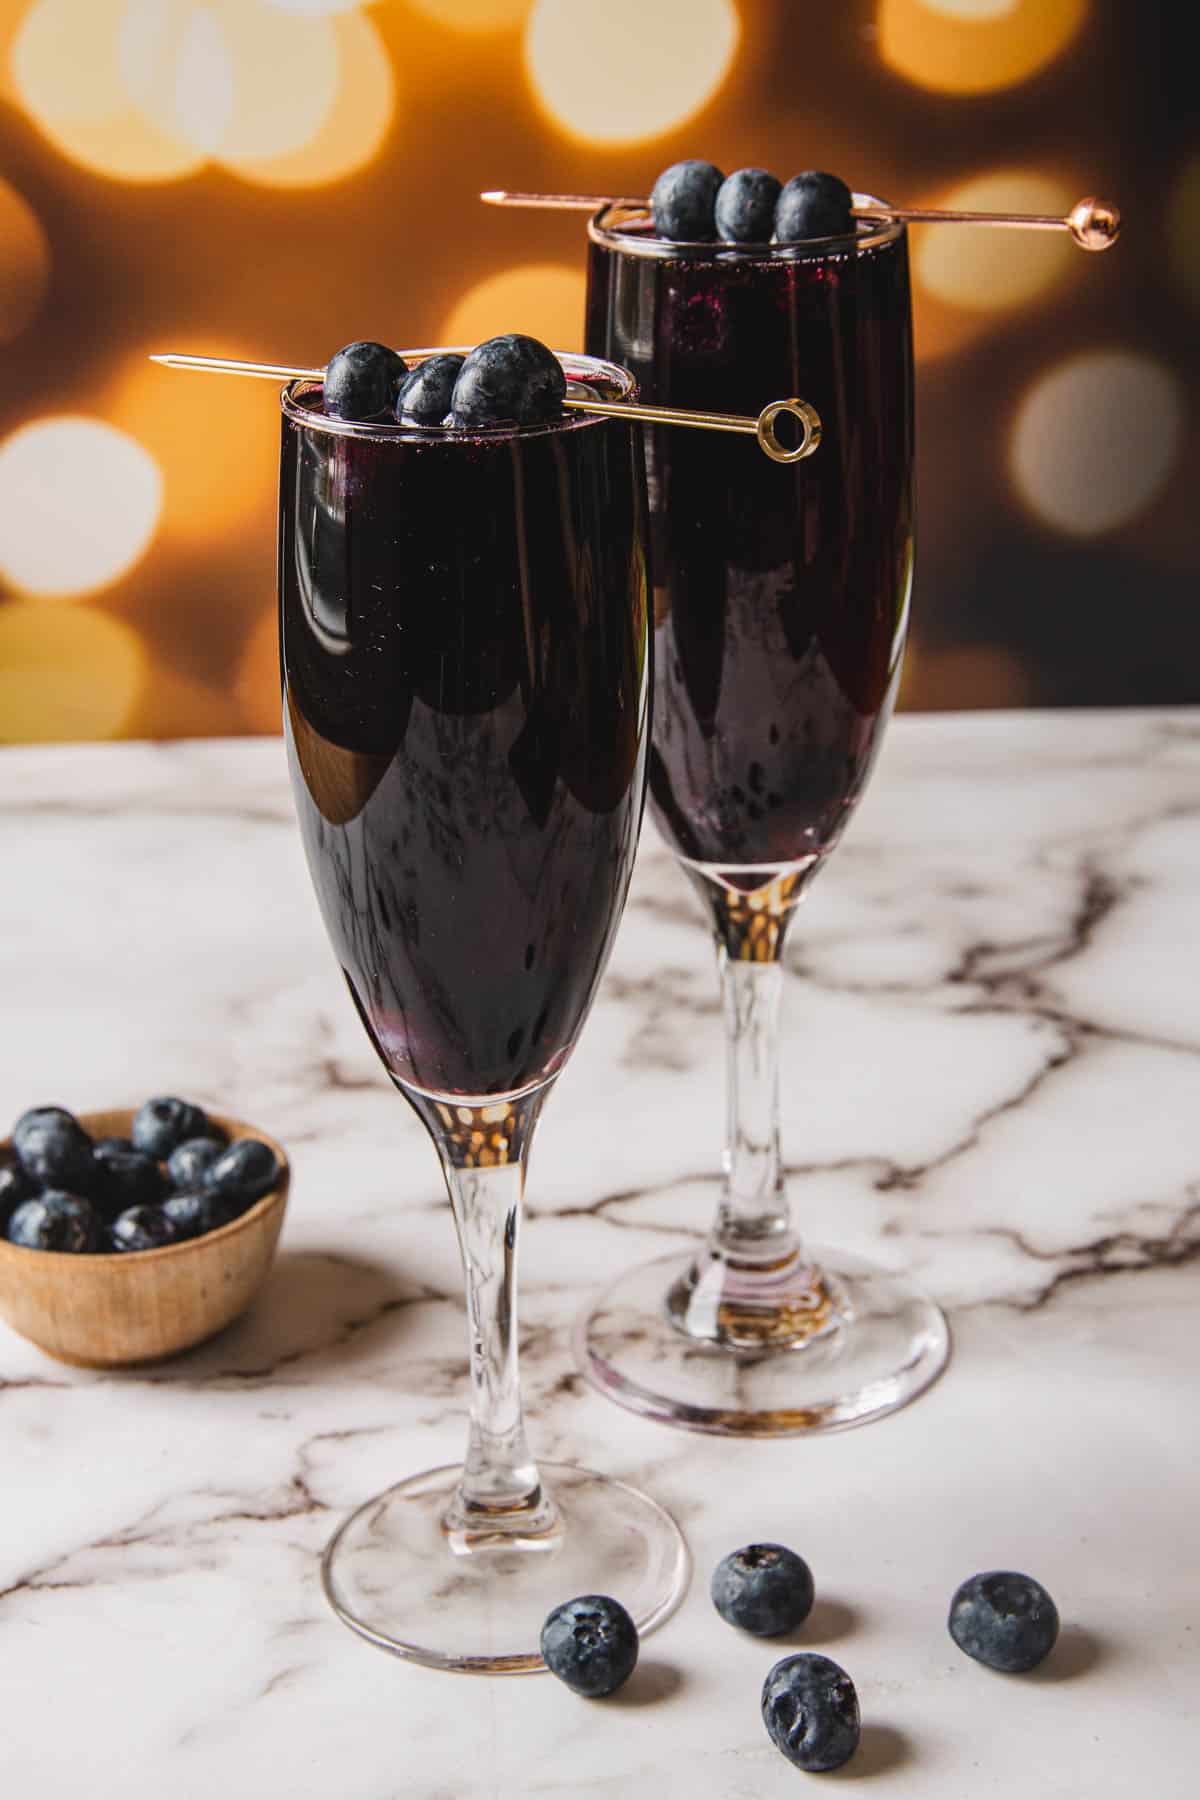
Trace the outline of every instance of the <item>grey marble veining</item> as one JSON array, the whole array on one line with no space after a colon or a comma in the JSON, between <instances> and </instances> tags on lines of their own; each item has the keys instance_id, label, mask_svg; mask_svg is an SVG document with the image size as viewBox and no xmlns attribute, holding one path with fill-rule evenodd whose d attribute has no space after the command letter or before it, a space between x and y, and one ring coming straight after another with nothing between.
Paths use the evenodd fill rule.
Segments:
<instances>
[{"instance_id":1,"label":"grey marble veining","mask_svg":"<svg viewBox=\"0 0 1200 1800\"><path fill-rule=\"evenodd\" d=\"M534 1155L522 1256L524 1376L534 1448L641 1481L677 1514L697 1558L693 1591L617 1702L588 1707L548 1680L466 1681L399 1664L357 1642L326 1613L315 1574L318 1551L343 1511L399 1475L457 1457L463 1441L465 1351L456 1248L431 1149L373 1060L321 935L276 742L10 750L0 755L0 1120L39 1100L98 1108L167 1088L261 1122L289 1146L295 1186L273 1278L252 1312L212 1344L149 1373L98 1376L60 1366L0 1327L0 1790L26 1800L72 1795L375 1800L500 1796L772 1797L804 1781L773 1752L757 1718L757 1687L779 1649L735 1637L707 1603L707 1571L736 1542L776 1536L812 1562L820 1600L801 1641L838 1657L857 1679L866 1723L861 1754L836 1780L866 1779L881 1796L1186 1796L1194 1792L1200 1589L1192 1551L1200 1469L1195 1399L1200 1246L1200 1025L1195 942L1200 909L1200 714L1095 712L898 719L866 801L792 931L784 1072L784 1129L794 1207L816 1236L913 1270L950 1311L956 1353L942 1382L897 1417L822 1441L735 1444L677 1434L626 1415L581 1387L568 1359L568 1328L588 1286L701 1233L714 1197L722 1110L719 1015L711 955L692 896L648 829L614 958L582 1040L547 1107ZM989 1676L957 1654L943 1628L950 1592L967 1572L1026 1566L1057 1595L1065 1636L1045 1670L1023 1681Z\"/></svg>"}]
</instances>

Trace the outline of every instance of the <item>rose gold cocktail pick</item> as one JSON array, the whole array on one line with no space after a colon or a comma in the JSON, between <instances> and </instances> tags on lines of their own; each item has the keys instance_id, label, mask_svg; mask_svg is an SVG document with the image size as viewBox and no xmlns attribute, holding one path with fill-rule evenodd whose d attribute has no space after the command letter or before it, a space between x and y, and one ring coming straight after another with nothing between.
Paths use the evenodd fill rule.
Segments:
<instances>
[{"instance_id":1,"label":"rose gold cocktail pick","mask_svg":"<svg viewBox=\"0 0 1200 1800\"><path fill-rule=\"evenodd\" d=\"M1079 200L1065 216L1014 213L873 206L853 206L853 217L864 220L944 223L953 222L1041 230L1067 230L1079 246L1092 252L1108 249L1118 238L1121 220L1118 208L1093 196ZM592 195L540 194L503 190L491 190L480 193L480 200L491 205L593 212L607 206L623 207L650 217L649 201L645 198L619 198Z\"/></svg>"},{"instance_id":2,"label":"rose gold cocktail pick","mask_svg":"<svg viewBox=\"0 0 1200 1800\"><path fill-rule=\"evenodd\" d=\"M805 459L817 449L822 437L822 424L816 409L800 398L774 400L755 417L643 404L639 402L609 402L568 394L562 401L564 407L586 413L725 432L753 435L766 455L775 462L789 464ZM170 368L232 375L283 382L297 379L324 380L324 368L280 365L180 353L151 354L150 361ZM791 448L780 441L774 426L783 414L796 419L800 440ZM398 352L410 366L441 352L432 348Z\"/></svg>"}]
</instances>

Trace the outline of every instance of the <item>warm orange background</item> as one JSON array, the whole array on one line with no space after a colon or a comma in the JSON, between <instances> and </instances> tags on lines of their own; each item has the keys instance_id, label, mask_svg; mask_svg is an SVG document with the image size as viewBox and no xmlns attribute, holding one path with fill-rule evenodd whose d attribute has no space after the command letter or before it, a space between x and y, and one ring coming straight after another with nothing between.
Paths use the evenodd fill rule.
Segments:
<instances>
[{"instance_id":1,"label":"warm orange background","mask_svg":"<svg viewBox=\"0 0 1200 1800\"><path fill-rule=\"evenodd\" d=\"M788 174L816 165L896 201L1061 211L1090 191L1122 204L1127 228L1112 253L1088 257L1059 235L915 227L913 241L919 384L920 520L914 636L903 699L921 707L1200 698L1194 387L1200 283L1200 142L1182 46L1165 42L1169 9L1117 0L530 0L0 0L0 739L274 731L278 712L273 591L276 407L270 386L157 371L144 355L167 347L318 364L351 337L381 337L403 347L526 329L564 349L580 346L583 284L583 224L569 215L497 213L476 203L482 186L645 193L660 167L686 154Z\"/></svg>"}]
</instances>

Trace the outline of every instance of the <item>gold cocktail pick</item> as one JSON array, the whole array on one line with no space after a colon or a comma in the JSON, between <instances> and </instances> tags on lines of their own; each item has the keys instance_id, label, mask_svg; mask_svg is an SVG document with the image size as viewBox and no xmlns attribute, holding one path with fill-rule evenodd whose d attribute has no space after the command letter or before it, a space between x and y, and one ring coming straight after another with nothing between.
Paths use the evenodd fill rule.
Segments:
<instances>
[{"instance_id":1,"label":"gold cocktail pick","mask_svg":"<svg viewBox=\"0 0 1200 1800\"><path fill-rule=\"evenodd\" d=\"M1041 230L1067 230L1079 246L1092 252L1108 249L1118 238L1121 222L1118 208L1091 195L1078 201L1066 216L877 206L853 206L852 216L865 220L944 223L953 222ZM594 212L606 206L623 207L650 217L649 201L645 197L631 198L568 194L541 194L503 190L487 190L478 197L489 205Z\"/></svg>"},{"instance_id":2,"label":"gold cocktail pick","mask_svg":"<svg viewBox=\"0 0 1200 1800\"><path fill-rule=\"evenodd\" d=\"M822 437L822 424L816 409L803 399L791 398L772 401L756 417L643 404L639 402L608 402L568 394L563 400L564 407L586 413L725 432L753 435L766 455L775 462L789 464L805 459L817 449ZM290 366L180 353L151 354L150 361L170 368L232 375L283 382L298 379L324 380L324 368ZM776 421L785 413L796 420L800 434L798 443L788 448L776 434ZM433 348L398 352L410 366L441 352Z\"/></svg>"}]
</instances>

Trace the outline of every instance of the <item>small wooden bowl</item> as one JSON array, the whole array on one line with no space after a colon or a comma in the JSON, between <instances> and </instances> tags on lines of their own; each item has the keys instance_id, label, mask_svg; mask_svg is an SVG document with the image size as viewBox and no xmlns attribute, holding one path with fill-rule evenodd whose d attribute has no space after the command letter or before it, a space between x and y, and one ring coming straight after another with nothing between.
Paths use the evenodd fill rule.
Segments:
<instances>
[{"instance_id":1,"label":"small wooden bowl","mask_svg":"<svg viewBox=\"0 0 1200 1800\"><path fill-rule=\"evenodd\" d=\"M100 1254L77 1254L31 1250L0 1240L0 1316L16 1331L62 1362L93 1368L112 1368L161 1360L210 1338L243 1311L263 1282L275 1251L286 1205L290 1170L281 1146L268 1135L237 1119L208 1115L233 1140L254 1136L274 1149L282 1170L277 1186L231 1223L199 1237L153 1250ZM93 1138L129 1135L134 1111L127 1109L80 1114L80 1122Z\"/></svg>"}]
</instances>

